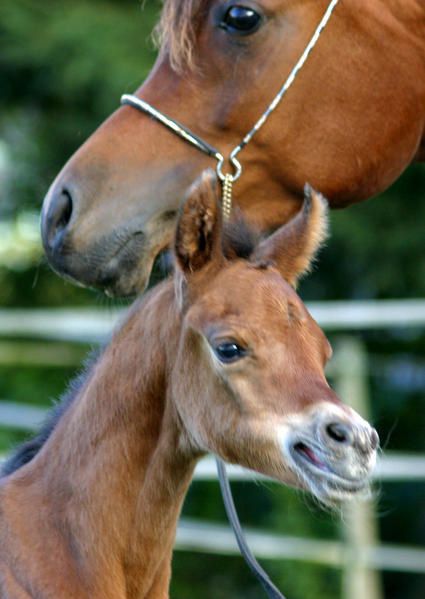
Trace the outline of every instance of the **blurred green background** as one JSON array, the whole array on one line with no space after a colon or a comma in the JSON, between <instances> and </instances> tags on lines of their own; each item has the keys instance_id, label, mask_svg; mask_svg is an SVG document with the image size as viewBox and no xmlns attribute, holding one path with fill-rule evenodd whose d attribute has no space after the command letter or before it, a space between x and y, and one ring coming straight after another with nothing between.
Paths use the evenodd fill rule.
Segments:
<instances>
[{"instance_id":1,"label":"blurred green background","mask_svg":"<svg viewBox=\"0 0 425 599\"><path fill-rule=\"evenodd\" d=\"M156 54L149 36L160 10L159 2L146 0L143 12L137 0L39 0L2 0L0 10L0 308L15 307L109 306L111 301L96 293L76 288L53 274L45 264L37 232L38 214L44 194L67 158L118 105L121 93L133 91L148 73ZM381 197L332 215L332 236L321 256L319 267L300 287L304 300L425 298L425 166L414 165ZM372 398L372 418L386 447L391 450L425 452L425 329L395 330L356 333L368 350L368 381ZM303 495L277 485L257 486L240 482L233 486L244 523L291 535L336 539L340 536L339 515L323 512ZM240 558L179 552L175 553L172 592L173 599L219 599L261 597L261 592ZM19 360L20 348L29 340L21 339L13 344L3 346L0 356L0 399L48 406L53 398L58 397L77 368L32 366ZM377 500L378 525L381 541L425 546L425 483L401 484L383 484ZM337 599L342 596L340 571L302 562L265 561L270 574L291 599ZM216 483L193 483L184 508L184 515L225 522ZM425 576L411 574L384 573L383 580L386 599L423 599L425 595ZM0 429L0 452L8 449L27 434L17 429ZM89 347L73 347L76 364ZM16 361L2 354L16 352Z\"/></svg>"}]
</instances>

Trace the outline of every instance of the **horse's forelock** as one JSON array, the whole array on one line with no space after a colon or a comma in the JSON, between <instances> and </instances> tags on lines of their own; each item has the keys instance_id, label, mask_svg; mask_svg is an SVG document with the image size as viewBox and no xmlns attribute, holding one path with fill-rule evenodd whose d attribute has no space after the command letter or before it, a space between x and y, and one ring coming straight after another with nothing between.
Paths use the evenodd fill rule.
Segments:
<instances>
[{"instance_id":1,"label":"horse's forelock","mask_svg":"<svg viewBox=\"0 0 425 599\"><path fill-rule=\"evenodd\" d=\"M160 47L162 51L168 52L171 64L174 69L178 71L185 67L193 68L193 54L194 40L199 19L203 9L205 8L209 0L163 0L163 8L160 20L155 30L154 35L156 42Z\"/></svg>"}]
</instances>

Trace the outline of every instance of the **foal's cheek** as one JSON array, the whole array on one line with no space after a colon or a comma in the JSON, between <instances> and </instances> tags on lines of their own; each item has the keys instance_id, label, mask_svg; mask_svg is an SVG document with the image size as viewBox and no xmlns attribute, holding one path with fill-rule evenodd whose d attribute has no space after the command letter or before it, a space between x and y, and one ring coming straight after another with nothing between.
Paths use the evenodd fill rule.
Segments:
<instances>
[{"instance_id":1,"label":"foal's cheek","mask_svg":"<svg viewBox=\"0 0 425 599\"><path fill-rule=\"evenodd\" d=\"M181 431L180 435L185 446L188 452L193 454L204 453L210 451L209 442L209 438L213 433L215 424L214 419L208 406L208 400L205 393L201 387L194 385L192 389L182 386L176 396L175 404L177 408L177 416Z\"/></svg>"}]
</instances>

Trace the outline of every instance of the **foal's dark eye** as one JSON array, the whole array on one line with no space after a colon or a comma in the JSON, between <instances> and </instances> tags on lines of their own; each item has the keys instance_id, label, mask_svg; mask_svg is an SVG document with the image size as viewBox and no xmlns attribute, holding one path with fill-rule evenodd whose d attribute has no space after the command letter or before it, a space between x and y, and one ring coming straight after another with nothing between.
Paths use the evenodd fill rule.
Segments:
<instances>
[{"instance_id":1,"label":"foal's dark eye","mask_svg":"<svg viewBox=\"0 0 425 599\"><path fill-rule=\"evenodd\" d=\"M229 363L234 362L240 359L246 355L247 350L234 342L223 342L218 345L214 347L214 351L220 361L224 363Z\"/></svg>"},{"instance_id":2,"label":"foal's dark eye","mask_svg":"<svg viewBox=\"0 0 425 599\"><path fill-rule=\"evenodd\" d=\"M258 29L262 22L262 18L260 14L250 7L236 4L229 7L222 18L219 26L231 33L239 35L248 35L254 33Z\"/></svg>"}]
</instances>

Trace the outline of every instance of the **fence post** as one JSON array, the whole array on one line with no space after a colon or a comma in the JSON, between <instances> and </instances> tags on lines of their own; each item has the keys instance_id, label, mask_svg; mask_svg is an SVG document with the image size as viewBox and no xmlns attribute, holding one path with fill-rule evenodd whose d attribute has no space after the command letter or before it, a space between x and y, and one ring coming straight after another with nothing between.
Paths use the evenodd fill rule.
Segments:
<instances>
[{"instance_id":1,"label":"fence post","mask_svg":"<svg viewBox=\"0 0 425 599\"><path fill-rule=\"evenodd\" d=\"M343 570L343 587L342 598L347 599L383 599L382 583L380 573L367 567L366 558L366 548L376 546L379 542L379 538L373 501L360 501L347 502L343 509L343 531L346 542L346 561ZM342 400L358 412L366 419L370 419L367 358L366 350L361 340L355 337L342 337L336 347L334 369L335 389Z\"/></svg>"}]
</instances>

